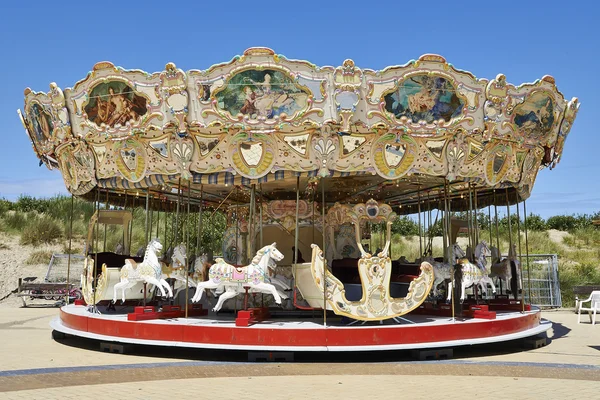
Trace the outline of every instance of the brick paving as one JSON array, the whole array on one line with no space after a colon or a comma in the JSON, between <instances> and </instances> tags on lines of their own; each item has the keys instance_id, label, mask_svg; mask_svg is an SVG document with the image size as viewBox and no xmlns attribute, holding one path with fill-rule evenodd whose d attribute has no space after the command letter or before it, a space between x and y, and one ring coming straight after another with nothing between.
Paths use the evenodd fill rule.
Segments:
<instances>
[{"instance_id":1,"label":"brick paving","mask_svg":"<svg viewBox=\"0 0 600 400\"><path fill-rule=\"evenodd\" d=\"M554 329L549 332L550 342L546 347L524 351L513 344L507 347L497 346L491 349L479 347L456 349L453 360L419 362L411 361L359 362L362 357L354 357L353 362L277 363L255 363L208 361L202 359L204 353L148 349L125 355L99 352L97 342L70 339L60 342L52 340L49 322L58 313L57 309L0 309L0 399L63 399L104 396L132 399L150 399L175 395L200 397L215 396L241 399L271 397L275 393L286 398L320 398L332 396L347 398L367 398L378 392L413 397L440 396L451 399L472 396L491 398L514 396L525 399L554 398L596 398L600 392L600 326L576 323L576 315L567 311L543 313L543 317L554 322ZM209 355L215 360L220 356L213 352Z\"/></svg>"}]
</instances>

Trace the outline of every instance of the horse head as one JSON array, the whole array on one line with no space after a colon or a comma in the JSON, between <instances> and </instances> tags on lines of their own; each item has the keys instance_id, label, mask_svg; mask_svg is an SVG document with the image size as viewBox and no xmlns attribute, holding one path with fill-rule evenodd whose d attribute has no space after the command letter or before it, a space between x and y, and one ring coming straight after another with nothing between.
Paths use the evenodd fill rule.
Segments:
<instances>
[{"instance_id":1,"label":"horse head","mask_svg":"<svg viewBox=\"0 0 600 400\"><path fill-rule=\"evenodd\" d=\"M156 253L161 251L163 247L158 238L154 238L156 239L151 240L149 244L148 245L147 250L153 250L155 254Z\"/></svg>"},{"instance_id":2,"label":"horse head","mask_svg":"<svg viewBox=\"0 0 600 400\"><path fill-rule=\"evenodd\" d=\"M271 269L275 269L277 261L281 261L285 256L276 248L276 243L274 243L264 247L257 251L256 255L252 261L253 264L259 264L263 258L267 257L267 266Z\"/></svg>"},{"instance_id":3,"label":"horse head","mask_svg":"<svg viewBox=\"0 0 600 400\"><path fill-rule=\"evenodd\" d=\"M453 247L453 252L454 258L456 258L458 259L466 257L466 254L458 244L459 243L454 243L452 247Z\"/></svg>"},{"instance_id":4,"label":"horse head","mask_svg":"<svg viewBox=\"0 0 600 400\"><path fill-rule=\"evenodd\" d=\"M491 252L490 248L485 240L483 240L476 246L475 253L475 257L479 258L479 257L483 256L487 257L491 256Z\"/></svg>"},{"instance_id":5,"label":"horse head","mask_svg":"<svg viewBox=\"0 0 600 400\"><path fill-rule=\"evenodd\" d=\"M172 263L174 268L179 268L186 265L186 249L184 245L180 244L180 245L175 247L173 251L172 259Z\"/></svg>"}]
</instances>

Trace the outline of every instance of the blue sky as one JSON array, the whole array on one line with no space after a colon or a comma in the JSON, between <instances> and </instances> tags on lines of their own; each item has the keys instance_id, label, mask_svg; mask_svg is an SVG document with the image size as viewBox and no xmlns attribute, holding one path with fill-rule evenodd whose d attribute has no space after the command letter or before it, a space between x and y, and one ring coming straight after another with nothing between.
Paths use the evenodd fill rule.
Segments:
<instances>
[{"instance_id":1,"label":"blue sky","mask_svg":"<svg viewBox=\"0 0 600 400\"><path fill-rule=\"evenodd\" d=\"M36 91L48 91L49 83L55 81L63 90L83 78L96 62L107 60L126 68L160 72L169 60L184 70L205 69L216 63L227 61L252 46L266 46L289 58L308 60L318 65L339 65L347 58L352 58L359 67L376 69L402 64L425 53L438 53L458 68L470 71L478 77L490 79L503 72L512 84L532 82L547 74L554 76L560 91L569 99L576 96L583 105L566 143L563 157L556 169L540 171L527 210L546 217L557 214L588 213L600 211L599 153L598 112L600 105L595 83L600 53L600 6L590 0L570 2L548 1L458 2L438 1L416 2L329 2L325 1L271 2L196 1L192 2L139 1L105 2L50 2L46 1L4 2L0 6L0 36L2 91L0 98L0 131L4 150L0 162L0 197L15 199L21 192L40 197L66 192L60 173L40 167L16 113L17 108L23 108L23 91L27 86Z\"/></svg>"}]
</instances>

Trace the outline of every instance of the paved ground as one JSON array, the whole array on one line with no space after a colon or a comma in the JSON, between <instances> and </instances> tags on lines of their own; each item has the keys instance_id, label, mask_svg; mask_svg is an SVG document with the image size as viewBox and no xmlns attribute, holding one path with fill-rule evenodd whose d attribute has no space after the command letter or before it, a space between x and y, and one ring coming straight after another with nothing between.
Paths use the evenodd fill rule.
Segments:
<instances>
[{"instance_id":1,"label":"paved ground","mask_svg":"<svg viewBox=\"0 0 600 400\"><path fill-rule=\"evenodd\" d=\"M534 350L524 350L520 341L489 347L480 346L456 349L452 360L419 362L413 361L408 353L368 354L340 357L332 361L246 364L242 353L227 353L227 361L222 361L224 354L176 349L155 349L136 347L133 354L123 355L99 352L97 342L71 338L60 342L52 339L48 322L59 313L56 308L0 308L0 399L57 399L110 397L128 399L148 399L178 396L245 399L277 396L281 398L363 398L379 396L442 397L446 399L517 397L527 399L540 399L598 398L600 391L600 325L591 326L588 320L578 326L575 313L567 311L544 312L543 317L554 322L548 345Z\"/></svg>"}]
</instances>

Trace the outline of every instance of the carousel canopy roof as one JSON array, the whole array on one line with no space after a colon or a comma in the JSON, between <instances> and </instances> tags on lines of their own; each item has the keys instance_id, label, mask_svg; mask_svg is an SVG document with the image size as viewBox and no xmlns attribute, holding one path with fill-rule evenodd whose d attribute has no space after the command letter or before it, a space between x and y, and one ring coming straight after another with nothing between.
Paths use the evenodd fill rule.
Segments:
<instances>
[{"instance_id":1,"label":"carousel canopy roof","mask_svg":"<svg viewBox=\"0 0 600 400\"><path fill-rule=\"evenodd\" d=\"M84 79L63 91L52 82L48 94L25 89L25 107L21 118L38 157L50 168L59 168L70 193L94 199L101 190L115 203L123 202L122 194L150 190L157 207L176 199L179 182L192 203L200 198L213 203L247 201L246 187L259 182L267 199L294 199L297 182L308 197L317 179L326 176L327 201L363 202L370 198L409 207L426 199L434 204L446 190L446 181L459 209L467 204L459 200L469 187L477 190L481 204L513 202L528 197L539 169L559 163L565 141L579 108L577 97L567 101L557 89L553 77L545 76L536 82L513 86L500 73L495 79L479 79L468 72L457 69L439 55L428 54L404 64L377 71L357 67L352 60L345 60L340 67L318 67L306 61L290 60L266 48L252 48L230 61L204 70L182 71L169 62L163 71L154 73L124 69L107 62L97 63ZM494 190L507 188L506 194L496 196Z\"/></svg>"}]
</instances>

